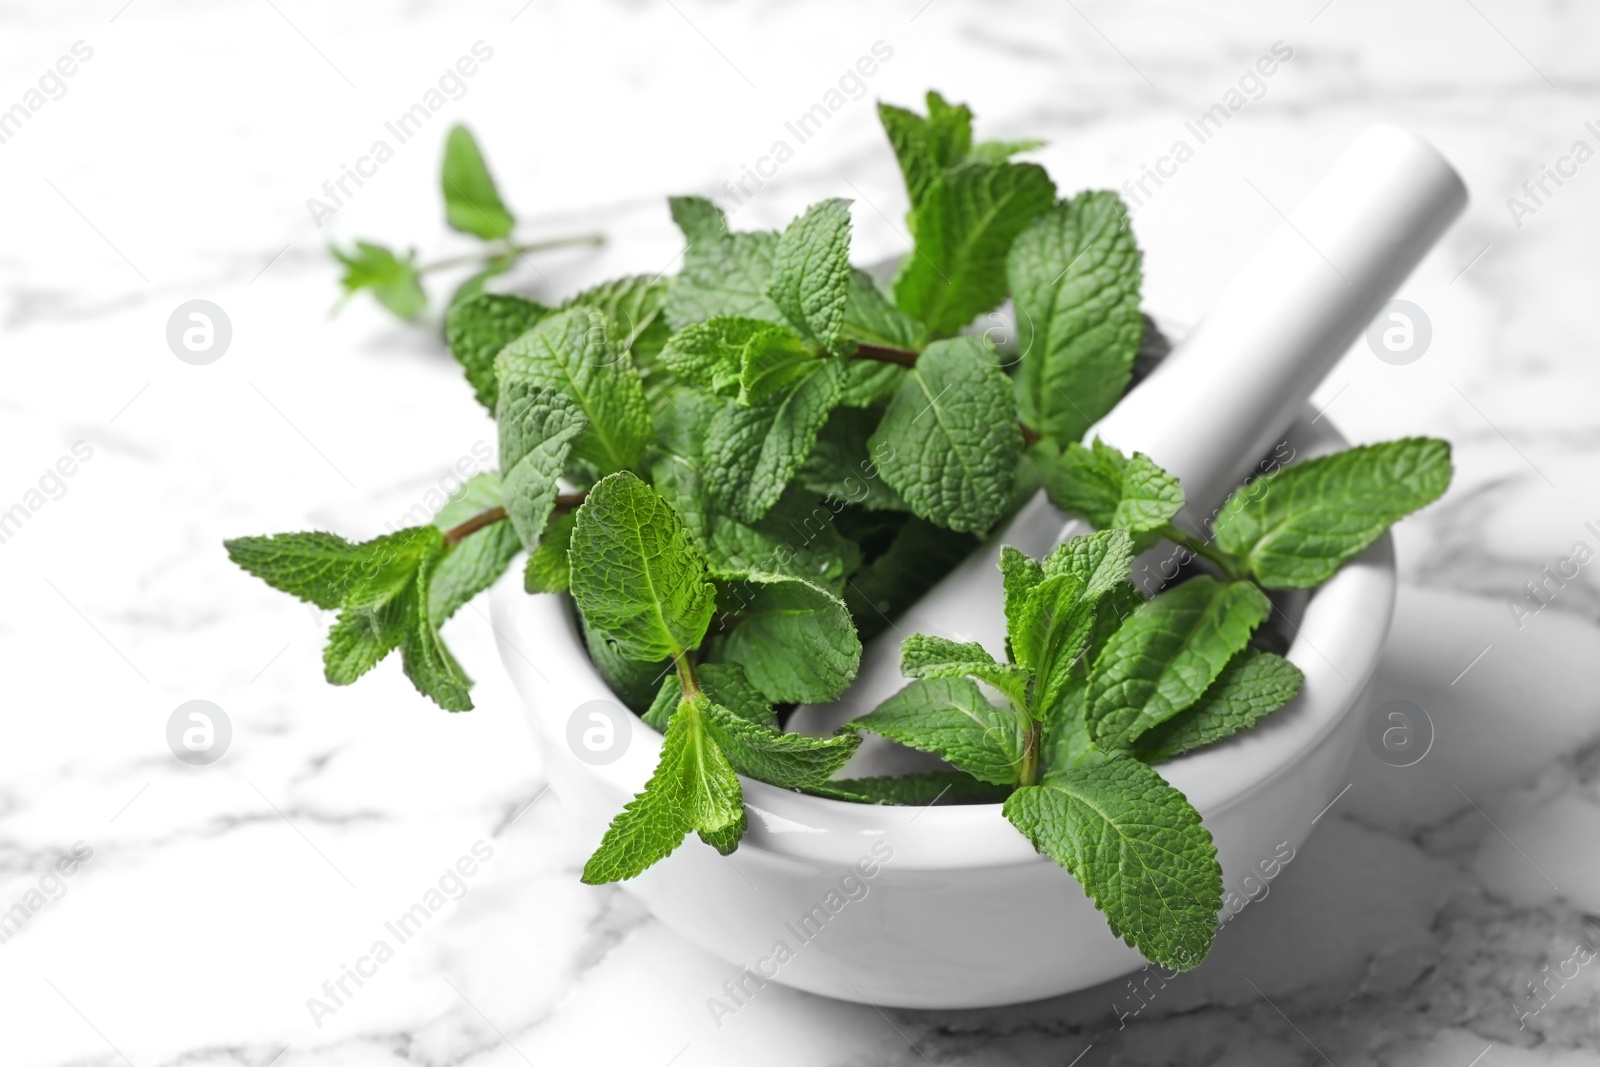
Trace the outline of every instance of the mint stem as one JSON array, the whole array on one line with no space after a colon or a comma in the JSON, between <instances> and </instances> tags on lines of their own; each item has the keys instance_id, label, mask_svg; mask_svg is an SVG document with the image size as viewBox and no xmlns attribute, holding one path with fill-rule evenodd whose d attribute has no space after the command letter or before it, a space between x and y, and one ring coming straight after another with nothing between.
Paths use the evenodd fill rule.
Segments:
<instances>
[{"instance_id":1,"label":"mint stem","mask_svg":"<svg viewBox=\"0 0 1600 1067\"><path fill-rule=\"evenodd\" d=\"M1228 580L1240 580L1246 577L1245 569L1241 561L1230 553L1223 552L1202 540L1185 532L1169 522L1156 531L1163 537L1190 550L1200 557L1214 563Z\"/></svg>"},{"instance_id":2,"label":"mint stem","mask_svg":"<svg viewBox=\"0 0 1600 1067\"><path fill-rule=\"evenodd\" d=\"M859 344L852 358L896 364L907 367L915 366L919 354L915 351L868 344Z\"/></svg>"},{"instance_id":3,"label":"mint stem","mask_svg":"<svg viewBox=\"0 0 1600 1067\"><path fill-rule=\"evenodd\" d=\"M444 532L444 540L451 545L458 544L469 536L486 527L506 519L507 513L504 507L498 506L480 513ZM552 515L559 515L581 506L587 496L587 490L569 493L562 493L557 496Z\"/></svg>"},{"instance_id":4,"label":"mint stem","mask_svg":"<svg viewBox=\"0 0 1600 1067\"><path fill-rule=\"evenodd\" d=\"M415 267L418 274L470 264L475 264L504 255L521 255L574 246L599 246L605 243L605 235L596 233L562 237L519 245L507 240L489 245L476 253L450 258Z\"/></svg>"}]
</instances>

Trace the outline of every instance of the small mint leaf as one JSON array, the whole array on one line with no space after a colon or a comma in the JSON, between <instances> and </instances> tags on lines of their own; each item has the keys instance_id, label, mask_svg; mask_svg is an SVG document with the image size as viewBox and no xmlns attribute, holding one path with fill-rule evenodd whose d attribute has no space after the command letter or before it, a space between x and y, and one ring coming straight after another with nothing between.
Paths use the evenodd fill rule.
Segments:
<instances>
[{"instance_id":1,"label":"small mint leaf","mask_svg":"<svg viewBox=\"0 0 1600 1067\"><path fill-rule=\"evenodd\" d=\"M1195 703L1186 710L1141 735L1131 753L1147 763L1157 763L1223 739L1252 726L1293 699L1303 683L1304 675L1294 664L1272 653L1249 649L1237 655Z\"/></svg>"},{"instance_id":2,"label":"small mint leaf","mask_svg":"<svg viewBox=\"0 0 1600 1067\"><path fill-rule=\"evenodd\" d=\"M914 681L864 716L853 720L853 725L919 750L935 753L959 769L983 781L1001 786L1016 783L1025 751L1027 728L1018 709L992 705L973 681L966 678L931 678Z\"/></svg>"},{"instance_id":3,"label":"small mint leaf","mask_svg":"<svg viewBox=\"0 0 1600 1067\"><path fill-rule=\"evenodd\" d=\"M351 251L346 252L331 244L330 252L346 268L340 282L347 297L363 290L369 290L382 305L403 320L415 320L425 308L427 300L416 269L414 253L409 252L402 258L384 246L358 240Z\"/></svg>"},{"instance_id":4,"label":"small mint leaf","mask_svg":"<svg viewBox=\"0 0 1600 1067\"><path fill-rule=\"evenodd\" d=\"M454 229L488 240L509 240L515 221L501 198L474 137L466 127L457 124L448 134L441 172L441 186L445 202L447 223Z\"/></svg>"}]
</instances>

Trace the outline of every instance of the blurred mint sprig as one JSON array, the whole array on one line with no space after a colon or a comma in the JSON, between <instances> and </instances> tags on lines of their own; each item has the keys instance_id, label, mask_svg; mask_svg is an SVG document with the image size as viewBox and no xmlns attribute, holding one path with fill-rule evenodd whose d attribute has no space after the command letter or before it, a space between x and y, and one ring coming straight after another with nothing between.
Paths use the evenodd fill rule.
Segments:
<instances>
[{"instance_id":1,"label":"blurred mint sprig","mask_svg":"<svg viewBox=\"0 0 1600 1067\"><path fill-rule=\"evenodd\" d=\"M330 243L330 254L345 267L341 280L344 302L360 292L368 290L379 303L403 320L416 321L428 307L428 296L421 279L428 273L471 265L482 265L451 296L450 305L477 295L491 278L509 271L521 256L566 247L604 244L602 234L586 234L517 244L512 235L517 221L502 198L474 136L465 126L457 125L448 133L441 171L441 186L447 223L452 229L481 239L485 244L473 253L418 264L414 249L400 253L384 245L358 239L348 250Z\"/></svg>"}]
</instances>

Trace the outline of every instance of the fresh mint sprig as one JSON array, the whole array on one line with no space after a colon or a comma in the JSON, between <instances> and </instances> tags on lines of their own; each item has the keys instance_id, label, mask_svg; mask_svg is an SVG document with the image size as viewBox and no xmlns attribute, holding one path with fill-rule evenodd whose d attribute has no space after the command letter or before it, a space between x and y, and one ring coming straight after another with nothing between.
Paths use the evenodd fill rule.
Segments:
<instances>
[{"instance_id":1,"label":"fresh mint sprig","mask_svg":"<svg viewBox=\"0 0 1600 1067\"><path fill-rule=\"evenodd\" d=\"M634 877L676 849L690 833L726 854L747 830L741 777L851 803L995 803L1036 848L1072 872L1118 933L1155 961L1188 968L1206 955L1221 893L1213 845L1194 808L1159 775L1155 765L1246 730L1294 698L1302 675L1258 637L1274 589L1314 588L1401 518L1440 496L1451 477L1447 445L1418 437L1299 462L1238 490L1204 530L1187 528L1180 484L1148 457L1079 440L1125 393L1144 334L1141 255L1119 197L1093 189L1062 199L1042 167L1012 159L1038 143L975 141L971 110L930 92L925 115L885 104L878 110L905 182L912 245L889 286L850 262L850 202L823 199L778 231L732 231L723 210L702 197L673 197L667 210L686 242L679 274L616 278L551 304L483 288L521 255L546 246L514 243L514 220L470 132L450 131L440 181L448 224L484 243L473 255L427 264L372 242L339 251L348 293L365 290L405 319L426 311L425 274L470 263L482 267L451 297L444 334L473 394L498 423L499 469L472 477L430 523L359 543L323 531L230 539L226 550L245 571L337 615L324 656L328 680L347 685L396 650L416 689L451 711L471 708L470 682L440 636L454 614L526 553L524 588L572 597L589 657L614 693L663 735L660 761L643 790L616 816L582 874L592 884ZM999 564L1007 627L1003 649L915 634L901 646L907 688L832 738L807 738L782 729L783 708L835 699L855 680L862 643L951 570L1041 484L1056 504L1097 528L1037 561L1006 547ZM941 756L947 769L897 778L839 778L865 730ZM1179 582L1144 600L1129 581L1135 555L1162 540L1188 558ZM996 347L989 314L1010 296L1016 309L1014 338Z\"/></svg>"},{"instance_id":2,"label":"fresh mint sprig","mask_svg":"<svg viewBox=\"0 0 1600 1067\"><path fill-rule=\"evenodd\" d=\"M330 254L345 268L340 283L346 300L362 291L370 292L381 305L403 320L415 321L427 310L428 297L421 281L426 274L475 264L481 268L457 287L450 300L451 305L481 293L489 280L506 272L526 255L568 247L603 245L603 235L590 234L519 243L512 238L516 220L502 199L473 134L465 127L457 124L447 135L440 182L447 224L456 231L480 238L485 244L477 252L418 264L414 249L401 253L381 244L358 240L347 250L330 243Z\"/></svg>"}]
</instances>

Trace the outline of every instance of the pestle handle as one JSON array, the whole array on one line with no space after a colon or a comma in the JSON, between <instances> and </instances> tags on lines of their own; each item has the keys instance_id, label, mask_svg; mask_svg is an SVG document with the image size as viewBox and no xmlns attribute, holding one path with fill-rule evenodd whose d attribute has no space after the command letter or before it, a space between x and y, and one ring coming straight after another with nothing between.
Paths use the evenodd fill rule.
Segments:
<instances>
[{"instance_id":1,"label":"pestle handle","mask_svg":"<svg viewBox=\"0 0 1600 1067\"><path fill-rule=\"evenodd\" d=\"M1142 451L1178 478L1190 503L1176 521L1206 532L1214 510L1256 462L1279 441L1316 387L1463 208L1468 194L1460 178L1439 153L1420 138L1393 126L1378 125L1360 135L1288 219L1224 290L1211 314L1173 353L1085 436L1101 438L1125 452ZM804 733L825 734L876 706L906 683L898 667L902 637L918 632L981 643L998 656L1005 635L998 567L1000 547L1008 543L1037 558L1085 527L1069 521L1039 493L979 550L956 567L865 650L856 684L832 705L799 708L790 726ZM866 745L847 774L895 773L882 746Z\"/></svg>"},{"instance_id":2,"label":"pestle handle","mask_svg":"<svg viewBox=\"0 0 1600 1067\"><path fill-rule=\"evenodd\" d=\"M1207 532L1212 511L1282 437L1306 400L1464 207L1468 194L1458 174L1430 144L1399 128L1379 124L1359 136L1280 228L1222 292L1213 310L1161 368L1133 390L1090 433L1128 453L1142 451L1178 478L1190 503L1178 522Z\"/></svg>"}]
</instances>

